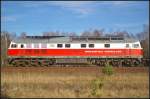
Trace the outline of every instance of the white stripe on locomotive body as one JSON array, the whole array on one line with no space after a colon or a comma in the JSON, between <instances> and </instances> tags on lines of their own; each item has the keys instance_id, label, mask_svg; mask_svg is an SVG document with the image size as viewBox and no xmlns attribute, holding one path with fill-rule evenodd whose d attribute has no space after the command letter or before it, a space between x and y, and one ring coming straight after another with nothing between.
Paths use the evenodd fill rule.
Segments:
<instances>
[{"instance_id":1,"label":"white stripe on locomotive body","mask_svg":"<svg viewBox=\"0 0 150 99\"><path fill-rule=\"evenodd\" d=\"M31 48L27 48L27 44L22 43L18 43L12 42L11 43L9 47L9 49L137 49L142 49L139 41L132 43L126 43L128 42L124 43L59 43L55 44L57 43L48 43L46 48L42 48L41 45L42 44L44 43L35 43L35 44L39 44L39 48L34 48L34 44L33 43L31 44ZM17 44L17 48L11 48L11 44ZM133 45L134 44L139 44L139 47L138 48L134 48ZM63 47L59 48L57 46L57 44L62 44L63 44ZM65 48L65 44L70 44L70 48ZM81 48L81 44L86 44L86 48ZM110 44L110 47L106 48L105 46L104 48L104 44ZM94 47L93 48L89 48L89 44L94 44ZM24 46L24 48L21 48L21 44L25 45ZM127 48L126 45L127 44L129 44L129 47ZM44 44L46 44L45 42Z\"/></svg>"}]
</instances>

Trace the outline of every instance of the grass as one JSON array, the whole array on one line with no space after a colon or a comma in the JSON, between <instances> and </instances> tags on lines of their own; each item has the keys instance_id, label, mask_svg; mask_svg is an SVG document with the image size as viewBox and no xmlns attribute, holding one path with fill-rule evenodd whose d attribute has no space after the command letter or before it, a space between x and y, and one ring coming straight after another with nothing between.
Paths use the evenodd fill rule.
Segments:
<instances>
[{"instance_id":1,"label":"grass","mask_svg":"<svg viewBox=\"0 0 150 99\"><path fill-rule=\"evenodd\" d=\"M2 72L1 75L1 91L3 96L13 98L62 98L60 97L67 98L83 97L87 98L94 97L115 98L125 97L126 98L148 98L149 96L149 77L148 73L126 73L122 74L116 73L110 76L105 75L101 74L96 74L94 75L82 73L80 74L69 73L71 74L63 73L58 73L38 72L23 72L25 73L17 72ZM95 84L99 84L99 82L102 86L100 88L96 87L97 85L94 87L96 89L95 92L97 94L93 94L93 86ZM92 82L96 81L96 83Z\"/></svg>"}]
</instances>

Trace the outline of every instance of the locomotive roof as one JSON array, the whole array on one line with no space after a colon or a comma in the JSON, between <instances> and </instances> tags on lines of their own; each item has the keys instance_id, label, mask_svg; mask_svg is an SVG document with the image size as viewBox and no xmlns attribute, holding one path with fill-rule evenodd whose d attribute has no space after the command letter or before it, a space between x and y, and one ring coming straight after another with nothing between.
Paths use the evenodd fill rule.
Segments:
<instances>
[{"instance_id":1,"label":"locomotive roof","mask_svg":"<svg viewBox=\"0 0 150 99\"><path fill-rule=\"evenodd\" d=\"M19 43L77 43L81 42L84 43L106 43L104 42L111 43L118 43L116 42L120 43L124 43L126 42L130 43L138 41L138 40L133 39L129 38L115 37L70 37L60 36L56 36L46 37L48 36L43 37L39 36L40 37L36 36L32 37L34 36L28 37L30 36L23 38L18 38L13 40L12 42Z\"/></svg>"}]
</instances>

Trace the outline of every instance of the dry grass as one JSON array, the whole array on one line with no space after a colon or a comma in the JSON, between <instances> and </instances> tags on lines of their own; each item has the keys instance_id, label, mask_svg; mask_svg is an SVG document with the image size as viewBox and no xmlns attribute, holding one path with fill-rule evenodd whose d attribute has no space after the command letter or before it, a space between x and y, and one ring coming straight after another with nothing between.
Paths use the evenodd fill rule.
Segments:
<instances>
[{"instance_id":1,"label":"dry grass","mask_svg":"<svg viewBox=\"0 0 150 99\"><path fill-rule=\"evenodd\" d=\"M78 97L110 97L114 98L121 97L131 97L137 98L141 97L144 98L148 98L149 96L149 77L148 73L127 73L121 74L117 73L111 76L107 76L100 74L101 75L79 74L73 74L57 73L31 72L21 73L19 72L7 73L2 72L1 79L1 90L3 95L8 97L15 98L54 98L52 97L58 98L63 97L67 98ZM100 77L104 78L103 81L103 85L101 89L99 91L100 95L98 96L94 96L90 93L92 92L91 82L95 79L102 78Z\"/></svg>"}]
</instances>

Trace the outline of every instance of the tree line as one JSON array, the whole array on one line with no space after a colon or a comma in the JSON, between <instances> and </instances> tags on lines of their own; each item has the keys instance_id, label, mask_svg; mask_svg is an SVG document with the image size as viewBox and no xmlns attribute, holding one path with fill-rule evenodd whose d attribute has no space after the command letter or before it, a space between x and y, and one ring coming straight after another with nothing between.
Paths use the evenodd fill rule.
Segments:
<instances>
[{"instance_id":1,"label":"tree line","mask_svg":"<svg viewBox=\"0 0 150 99\"><path fill-rule=\"evenodd\" d=\"M118 31L110 33L106 33L105 34L104 29L93 29L87 30L81 33L80 35L74 32L58 32L60 31L52 32L44 32L43 31L42 36L92 36L96 37L109 36L117 36L122 37L135 38L139 40L140 40L142 48L143 48L144 54L144 58L149 58L149 25L143 25L143 31L140 32L135 34L127 32L128 31ZM16 34L17 33L13 33L6 31L1 31L1 65L7 65L7 58L8 58L7 54L7 50L10 44L11 40L18 38L23 38L27 36L27 33L26 32L22 32L18 37Z\"/></svg>"}]
</instances>

